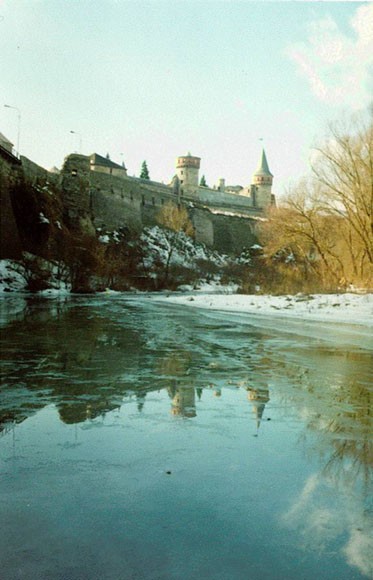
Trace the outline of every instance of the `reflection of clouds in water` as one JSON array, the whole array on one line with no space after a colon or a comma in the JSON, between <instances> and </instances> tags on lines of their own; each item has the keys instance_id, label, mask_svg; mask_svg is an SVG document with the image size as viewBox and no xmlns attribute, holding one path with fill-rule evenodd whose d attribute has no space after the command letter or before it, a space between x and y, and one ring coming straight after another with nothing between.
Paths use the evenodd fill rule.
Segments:
<instances>
[{"instance_id":1,"label":"reflection of clouds in water","mask_svg":"<svg viewBox=\"0 0 373 580\"><path fill-rule=\"evenodd\" d=\"M315 474L308 478L304 487L300 495L298 500L294 503L292 507L289 511L284 517L285 522L289 524L298 519L307 508L310 497L316 489L318 485L318 476Z\"/></svg>"},{"instance_id":2,"label":"reflection of clouds in water","mask_svg":"<svg viewBox=\"0 0 373 580\"><path fill-rule=\"evenodd\" d=\"M318 475L314 474L308 478L300 495L291 508L288 513L284 515L283 520L288 527L298 530L303 540L302 547L311 547L321 552L325 546L325 541L343 531L343 521L335 516L329 506L321 506L315 504L320 494L316 492L321 483Z\"/></svg>"},{"instance_id":3,"label":"reflection of clouds in water","mask_svg":"<svg viewBox=\"0 0 373 580\"><path fill-rule=\"evenodd\" d=\"M368 531L353 529L348 542L344 549L344 553L346 554L348 563L352 566L356 566L361 572L369 577L373 577L373 538Z\"/></svg>"},{"instance_id":4,"label":"reflection of clouds in water","mask_svg":"<svg viewBox=\"0 0 373 580\"><path fill-rule=\"evenodd\" d=\"M287 513L283 515L282 520L285 526L291 529L296 530L301 538L299 548L316 550L320 552L326 549L328 543L345 533L349 534L349 538L343 550L349 565L358 568L361 573L369 577L373 576L373 539L370 531L372 527L367 519L367 515L361 512L361 506L346 499L343 504L344 509L340 509L342 504L333 505L333 497L330 493L322 494L318 488L328 483L334 488L333 482L322 479L318 474L313 474L306 481L303 489ZM361 523L365 520L365 529L361 528ZM326 501L328 505L321 504Z\"/></svg>"}]
</instances>

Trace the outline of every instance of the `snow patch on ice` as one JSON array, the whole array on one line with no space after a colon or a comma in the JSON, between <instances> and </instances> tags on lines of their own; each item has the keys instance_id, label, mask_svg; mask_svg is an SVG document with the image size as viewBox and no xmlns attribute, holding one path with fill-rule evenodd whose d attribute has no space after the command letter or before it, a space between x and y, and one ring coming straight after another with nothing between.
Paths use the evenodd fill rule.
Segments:
<instances>
[{"instance_id":1,"label":"snow patch on ice","mask_svg":"<svg viewBox=\"0 0 373 580\"><path fill-rule=\"evenodd\" d=\"M189 296L171 294L155 298L163 302L186 305L190 307L274 317L290 318L328 322L356 324L373 327L373 293L355 294L351 293L341 294L299 295L287 295L281 296L261 295L217 294L213 295L204 293L194 293L192 302Z\"/></svg>"}]
</instances>

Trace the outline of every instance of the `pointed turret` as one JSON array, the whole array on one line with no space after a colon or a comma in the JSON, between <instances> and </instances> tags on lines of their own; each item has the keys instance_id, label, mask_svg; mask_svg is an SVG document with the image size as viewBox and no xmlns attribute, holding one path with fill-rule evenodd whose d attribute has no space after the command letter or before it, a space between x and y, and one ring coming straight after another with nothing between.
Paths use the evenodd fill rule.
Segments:
<instances>
[{"instance_id":1,"label":"pointed turret","mask_svg":"<svg viewBox=\"0 0 373 580\"><path fill-rule=\"evenodd\" d=\"M273 178L273 174L270 172L269 168L268 163L264 149L262 149L261 157L259 163L255 172L253 175L253 184L260 185L264 184L268 185L272 185Z\"/></svg>"},{"instance_id":2,"label":"pointed turret","mask_svg":"<svg viewBox=\"0 0 373 580\"><path fill-rule=\"evenodd\" d=\"M261 158L258 165L256 172L255 171L254 176L256 175L261 176L271 176L269 177L273 178L273 174L270 172L265 152L264 147L262 150Z\"/></svg>"},{"instance_id":3,"label":"pointed turret","mask_svg":"<svg viewBox=\"0 0 373 580\"><path fill-rule=\"evenodd\" d=\"M269 169L268 163L264 148L262 151L258 166L252 178L252 185L255 186L254 191L254 199L253 204L264 209L268 208L272 202L272 195L271 191L273 179L273 175Z\"/></svg>"}]
</instances>

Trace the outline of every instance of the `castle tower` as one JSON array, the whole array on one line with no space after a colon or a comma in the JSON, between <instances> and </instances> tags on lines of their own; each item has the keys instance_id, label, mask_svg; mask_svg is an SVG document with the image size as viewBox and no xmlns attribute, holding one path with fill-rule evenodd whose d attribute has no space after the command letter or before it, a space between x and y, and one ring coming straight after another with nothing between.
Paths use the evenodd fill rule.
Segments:
<instances>
[{"instance_id":1,"label":"castle tower","mask_svg":"<svg viewBox=\"0 0 373 580\"><path fill-rule=\"evenodd\" d=\"M180 189L181 193L186 192L193 193L197 190L199 183L199 179L200 157L192 156L189 152L187 156L182 156L177 158L176 170L180 183Z\"/></svg>"},{"instance_id":2,"label":"castle tower","mask_svg":"<svg viewBox=\"0 0 373 580\"><path fill-rule=\"evenodd\" d=\"M273 180L273 176L269 169L268 163L264 149L263 149L259 163L257 168L252 178L252 183L255 187L255 201L254 205L261 208L266 209L271 205L272 201L272 194L271 192Z\"/></svg>"}]
</instances>

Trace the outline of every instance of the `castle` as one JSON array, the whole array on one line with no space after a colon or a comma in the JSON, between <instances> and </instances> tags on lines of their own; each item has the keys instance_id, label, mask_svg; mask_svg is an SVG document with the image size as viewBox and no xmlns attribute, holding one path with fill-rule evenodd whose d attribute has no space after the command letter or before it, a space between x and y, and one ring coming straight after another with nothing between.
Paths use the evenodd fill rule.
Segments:
<instances>
[{"instance_id":1,"label":"castle","mask_svg":"<svg viewBox=\"0 0 373 580\"><path fill-rule=\"evenodd\" d=\"M0 139L0 161L7 172L19 169L32 184L40 178L58 185L61 189L64 211L70 225L76 225L92 235L98 230L113 231L123 227L141 231L144 227L157 225L163 204L170 203L185 206L193 226L196 241L225 253L236 253L256 242L256 230L258 223L265 218L267 210L276 202L272 191L273 176L269 169L265 151L262 151L258 166L248 187L226 185L224 179L220 179L215 187L211 188L201 184L199 174L201 159L189 153L177 158L175 174L169 184L128 176L126 167L96 153L88 156L75 153L67 156L61 171L55 170L48 171L23 156L19 158L13 155L11 143L1 134ZM5 203L5 193L2 202L4 218L2 222L4 233L5 247L9 248L9 242L15 229L9 200Z\"/></svg>"},{"instance_id":2,"label":"castle","mask_svg":"<svg viewBox=\"0 0 373 580\"><path fill-rule=\"evenodd\" d=\"M87 229L113 231L121 227L128 227L140 231L143 227L156 225L162 206L167 203L182 205L187 208L194 230L196 241L223 252L236 253L256 242L256 227L259 221L265 219L268 208L276 202L272 190L273 176L269 169L264 149L250 186L227 186L222 178L214 189L201 185L199 180L200 158L189 154L177 158L176 173L169 184L128 176L126 167L97 154L86 156L78 154L69 155L66 159L60 175L60 181L69 220Z\"/></svg>"},{"instance_id":3,"label":"castle","mask_svg":"<svg viewBox=\"0 0 373 580\"><path fill-rule=\"evenodd\" d=\"M253 174L251 184L245 187L238 185L225 185L225 179L220 178L217 185L211 188L200 183L199 174L201 158L188 154L177 158L176 167L176 172L169 185L174 195L183 198L209 203L216 203L223 202L227 204L231 203L233 207L237 205L237 197L229 196L240 196L239 201L246 207L263 211L275 203L275 197L272 193L273 176L269 169L266 155L263 148L257 168ZM127 170L124 164L120 165L105 157L95 153L90 156L90 170L118 177L128 178ZM163 186L163 184L152 182L154 185ZM244 202L241 197L247 198Z\"/></svg>"}]
</instances>

